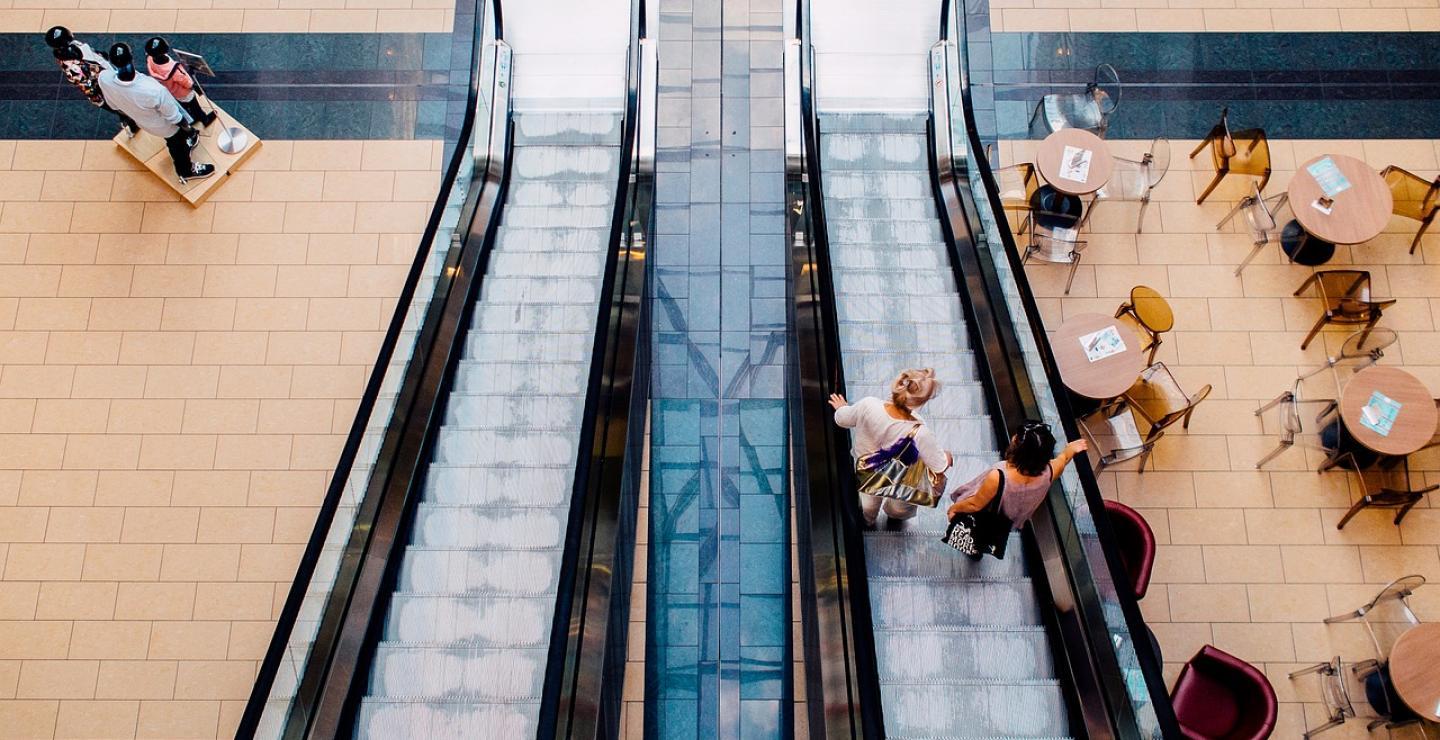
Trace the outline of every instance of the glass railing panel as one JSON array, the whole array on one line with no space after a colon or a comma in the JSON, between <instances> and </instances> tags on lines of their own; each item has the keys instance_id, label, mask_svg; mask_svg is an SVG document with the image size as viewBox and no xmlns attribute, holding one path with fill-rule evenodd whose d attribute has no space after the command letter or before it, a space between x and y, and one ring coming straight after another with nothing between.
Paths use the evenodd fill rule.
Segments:
<instances>
[{"instance_id":1,"label":"glass railing panel","mask_svg":"<svg viewBox=\"0 0 1440 740\"><path fill-rule=\"evenodd\" d=\"M339 573L344 548L351 537L358 508L369 483L387 429L394 413L397 396L416 348L416 342L445 263L467 197L476 178L477 160L488 152L494 71L495 27L484 5L478 8L482 19L481 72L474 123L456 147L473 155L461 158L453 183L437 206L443 210L433 237L418 246L417 260L424 258L415 289L404 309L404 317L389 363L380 370L383 374L374 405L369 412L355 458L347 471L337 471L345 476L344 485L285 649L257 728L256 737L275 738L282 736L320 625L320 620Z\"/></svg>"},{"instance_id":2,"label":"glass railing panel","mask_svg":"<svg viewBox=\"0 0 1440 740\"><path fill-rule=\"evenodd\" d=\"M1014 239L1006 241L984 181L972 167L985 166L986 159L971 146L975 140L966 128L965 95L966 74L966 33L962 15L952 13L947 16L948 37L954 41L949 65L951 140L957 168L966 174L979 220L976 246L994 268L1041 419L1057 430L1065 428L1041 348L1042 339L1033 328L1044 324L1029 312L1019 286L1024 277L1015 274L1013 266L1020 260L1007 252ZM1149 638L1132 632L1108 564L1087 493L1076 466L1069 466L1059 480L1071 516L1056 518L1064 551L1070 554L1068 564L1076 590L1092 591L1099 601L1101 616L1121 674L1138 730L1143 737L1163 738L1163 730L1133 640Z\"/></svg>"}]
</instances>

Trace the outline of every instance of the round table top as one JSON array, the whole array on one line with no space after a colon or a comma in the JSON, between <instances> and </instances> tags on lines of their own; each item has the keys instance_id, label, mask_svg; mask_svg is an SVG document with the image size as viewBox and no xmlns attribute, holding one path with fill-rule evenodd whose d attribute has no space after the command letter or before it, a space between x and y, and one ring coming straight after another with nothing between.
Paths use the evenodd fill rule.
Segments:
<instances>
[{"instance_id":1,"label":"round table top","mask_svg":"<svg viewBox=\"0 0 1440 740\"><path fill-rule=\"evenodd\" d=\"M1092 193L1104 186L1113 172L1113 159L1104 141L1091 132L1073 128L1062 128L1052 133L1041 142L1036 155L1036 166L1042 177L1058 191L1071 195L1083 195ZM1067 146L1092 152L1086 180L1081 181L1061 177L1063 154Z\"/></svg>"},{"instance_id":2,"label":"round table top","mask_svg":"<svg viewBox=\"0 0 1440 740\"><path fill-rule=\"evenodd\" d=\"M1433 395L1421 381L1405 371L1392 367L1372 366L1357 373L1345 384L1340 401L1341 416L1351 437L1368 448L1382 454L1395 456L1408 455L1428 443L1436 430L1437 412ZM1368 403L1373 393L1377 390L1399 403L1400 408L1389 434L1383 436L1363 425L1361 411Z\"/></svg>"},{"instance_id":3,"label":"round table top","mask_svg":"<svg viewBox=\"0 0 1440 740\"><path fill-rule=\"evenodd\" d=\"M1419 715L1432 721L1440 721L1440 623L1425 623L1403 632L1393 645L1389 660L1391 680L1402 700Z\"/></svg>"},{"instance_id":4,"label":"round table top","mask_svg":"<svg viewBox=\"0 0 1440 740\"><path fill-rule=\"evenodd\" d=\"M1167 301L1154 289L1143 285L1139 285L1132 288L1130 298L1140 322L1151 331L1159 333L1170 331L1174 325L1174 318L1173 311Z\"/></svg>"},{"instance_id":5,"label":"round table top","mask_svg":"<svg viewBox=\"0 0 1440 740\"><path fill-rule=\"evenodd\" d=\"M1306 231L1319 238L1337 244L1356 244L1370 240L1379 235L1388 223L1393 210L1393 198L1383 178L1364 161L1343 155L1322 155L1303 164L1292 178L1287 189L1291 208L1297 220ZM1326 214L1312 206L1324 193L1320 185L1308 171L1308 166L1329 157L1349 182L1350 187L1334 196L1330 214Z\"/></svg>"},{"instance_id":6,"label":"round table top","mask_svg":"<svg viewBox=\"0 0 1440 740\"><path fill-rule=\"evenodd\" d=\"M1109 315L1094 313L1078 314L1056 328L1052 346L1061 378L1067 388L1085 397L1103 400L1116 397L1124 393L1134 384L1145 364L1145 355L1141 350L1142 344L1130 327ZM1125 345L1124 350L1094 362L1090 362L1079 338L1107 328L1114 327Z\"/></svg>"}]
</instances>

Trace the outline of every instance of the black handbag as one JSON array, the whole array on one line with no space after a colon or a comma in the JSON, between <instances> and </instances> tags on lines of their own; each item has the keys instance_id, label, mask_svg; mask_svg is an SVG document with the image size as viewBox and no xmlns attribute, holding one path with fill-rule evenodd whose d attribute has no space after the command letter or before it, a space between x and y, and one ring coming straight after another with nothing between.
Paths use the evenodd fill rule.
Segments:
<instances>
[{"instance_id":1,"label":"black handbag","mask_svg":"<svg viewBox=\"0 0 1440 740\"><path fill-rule=\"evenodd\" d=\"M1012 523L1001 511L1000 506L1005 486L1005 474L1001 469L997 493L988 504L978 512L957 514L951 519L941 541L960 552L973 557L988 554L998 559L1004 558Z\"/></svg>"}]
</instances>

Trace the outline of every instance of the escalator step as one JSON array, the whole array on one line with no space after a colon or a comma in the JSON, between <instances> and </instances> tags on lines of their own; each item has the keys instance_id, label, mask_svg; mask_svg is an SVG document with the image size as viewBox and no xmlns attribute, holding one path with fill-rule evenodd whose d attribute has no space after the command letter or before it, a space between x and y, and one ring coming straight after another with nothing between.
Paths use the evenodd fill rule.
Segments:
<instances>
[{"instance_id":1,"label":"escalator step","mask_svg":"<svg viewBox=\"0 0 1440 740\"><path fill-rule=\"evenodd\" d=\"M495 253L545 253L545 259L550 259L552 253L604 253L611 235L607 223L607 228L525 228L512 226L497 232Z\"/></svg>"},{"instance_id":2,"label":"escalator step","mask_svg":"<svg viewBox=\"0 0 1440 740\"><path fill-rule=\"evenodd\" d=\"M504 326L507 330L522 331L550 331L557 327L564 327L568 330L593 325L596 318L595 306L547 304L543 305L499 304L482 305L475 307L471 326L481 327L490 326Z\"/></svg>"},{"instance_id":3,"label":"escalator step","mask_svg":"<svg viewBox=\"0 0 1440 740\"><path fill-rule=\"evenodd\" d=\"M587 362L509 362L465 361L457 367L454 386L460 393L479 394L544 393L566 395L584 394L588 384Z\"/></svg>"},{"instance_id":4,"label":"escalator step","mask_svg":"<svg viewBox=\"0 0 1440 740\"><path fill-rule=\"evenodd\" d=\"M850 113L844 112L827 112L820 114L820 129L822 133L822 141L830 135L838 133L925 133L929 117L928 112L876 113L867 111Z\"/></svg>"},{"instance_id":5,"label":"escalator step","mask_svg":"<svg viewBox=\"0 0 1440 740\"><path fill-rule=\"evenodd\" d=\"M557 179L535 180L519 183L510 188L507 194L506 207L517 206L584 207L608 208L612 202L614 184L602 178L582 179Z\"/></svg>"},{"instance_id":6,"label":"escalator step","mask_svg":"<svg viewBox=\"0 0 1440 740\"><path fill-rule=\"evenodd\" d=\"M901 167L911 169L928 167L928 142L924 131L917 133L837 133L824 137L821 144L822 162L822 171L827 172L842 170L881 170Z\"/></svg>"},{"instance_id":7,"label":"escalator step","mask_svg":"<svg viewBox=\"0 0 1440 740\"><path fill-rule=\"evenodd\" d=\"M873 581L869 584L874 622L877 627L888 629L944 625L1041 624L1041 616L1033 586L1027 578L1004 582L973 582L939 578L915 578Z\"/></svg>"},{"instance_id":8,"label":"escalator step","mask_svg":"<svg viewBox=\"0 0 1440 740\"><path fill-rule=\"evenodd\" d=\"M953 324L922 324L876 321L843 321L839 323L841 341L847 348L851 347L864 352L872 346L901 346L934 348L940 351L968 349L970 338L965 326Z\"/></svg>"},{"instance_id":9,"label":"escalator step","mask_svg":"<svg viewBox=\"0 0 1440 740\"><path fill-rule=\"evenodd\" d=\"M591 349L594 340L593 332L539 333L510 331L508 327L493 327L477 332L473 332L466 338L463 358L469 360L499 362L561 362L570 360Z\"/></svg>"},{"instance_id":10,"label":"escalator step","mask_svg":"<svg viewBox=\"0 0 1440 740\"><path fill-rule=\"evenodd\" d=\"M532 550L538 558L543 555L558 559L557 548L562 546L568 517L568 508L522 508L513 504L510 508L443 505L421 502L415 515L411 542L422 547L486 550Z\"/></svg>"},{"instance_id":11,"label":"escalator step","mask_svg":"<svg viewBox=\"0 0 1440 740\"><path fill-rule=\"evenodd\" d=\"M1067 712L1061 686L1053 681L991 683L958 681L953 683L894 684L881 687L888 738L905 738L965 739L973 738L1049 738L1066 737L1068 731Z\"/></svg>"},{"instance_id":12,"label":"escalator step","mask_svg":"<svg viewBox=\"0 0 1440 740\"><path fill-rule=\"evenodd\" d=\"M980 581L1001 581L1028 578L1028 571L1024 558L1020 556L1021 546L1019 532L1013 533L1007 545L1007 557L999 560L987 556L978 562L972 561L938 540L941 532L867 532L864 539L867 556L867 568L872 579L893 578L897 581L926 578L945 578ZM943 513L936 517L943 521Z\"/></svg>"},{"instance_id":13,"label":"escalator step","mask_svg":"<svg viewBox=\"0 0 1440 740\"><path fill-rule=\"evenodd\" d=\"M828 218L828 234L831 245L860 243L865 244L903 243L914 244L939 244L944 241L940 223L937 219L911 220Z\"/></svg>"},{"instance_id":14,"label":"escalator step","mask_svg":"<svg viewBox=\"0 0 1440 740\"><path fill-rule=\"evenodd\" d=\"M611 208L594 207L558 208L551 206L515 206L505 208L501 217L501 227L577 229L576 228L609 228L613 215Z\"/></svg>"},{"instance_id":15,"label":"escalator step","mask_svg":"<svg viewBox=\"0 0 1440 740\"><path fill-rule=\"evenodd\" d=\"M912 199L929 197L933 194L928 172L882 171L850 172L841 171L823 173L826 202L832 199L872 198L879 200L888 200L892 198Z\"/></svg>"},{"instance_id":16,"label":"escalator step","mask_svg":"<svg viewBox=\"0 0 1440 740\"><path fill-rule=\"evenodd\" d=\"M592 279L596 275L603 274L604 254L600 250L590 253L571 253L547 255L543 261L538 261L533 253L518 250L506 251L497 251L491 255L486 275L498 277L567 278Z\"/></svg>"},{"instance_id":17,"label":"escalator step","mask_svg":"<svg viewBox=\"0 0 1440 740\"><path fill-rule=\"evenodd\" d=\"M467 702L381 700L368 697L362 700L355 732L358 737L385 740L402 737L465 738L472 740L512 740L516 738L536 736L538 712L535 707L526 704L506 705L479 705Z\"/></svg>"},{"instance_id":18,"label":"escalator step","mask_svg":"<svg viewBox=\"0 0 1440 740\"><path fill-rule=\"evenodd\" d=\"M837 245L830 250L831 265L845 273L854 270L874 271L895 274L917 270L949 270L949 257L939 249L928 247L902 250L877 248L872 245Z\"/></svg>"},{"instance_id":19,"label":"escalator step","mask_svg":"<svg viewBox=\"0 0 1440 740\"><path fill-rule=\"evenodd\" d=\"M1042 627L1018 625L972 627L932 625L913 629L875 629L876 649L882 683L909 682L937 682L952 678L1009 680L1044 679L1054 678L1054 666L1050 656L1046 633Z\"/></svg>"},{"instance_id":20,"label":"escalator step","mask_svg":"<svg viewBox=\"0 0 1440 740\"><path fill-rule=\"evenodd\" d=\"M573 463L568 462L552 467L523 467L511 462L489 466L457 466L431 465L426 474L424 501L440 504L481 506L504 505L523 502L538 506L559 506L568 499L573 481Z\"/></svg>"},{"instance_id":21,"label":"escalator step","mask_svg":"<svg viewBox=\"0 0 1440 740\"><path fill-rule=\"evenodd\" d=\"M454 428L497 429L513 427L516 419L535 419L538 423L532 428L549 431L578 428L586 400L581 396L519 396L511 394L461 394L451 393L446 407L443 425Z\"/></svg>"},{"instance_id":22,"label":"escalator step","mask_svg":"<svg viewBox=\"0 0 1440 740\"><path fill-rule=\"evenodd\" d=\"M452 595L475 594L492 594L504 597L550 595L554 591L558 574L551 560L533 557L530 552L484 551L441 549L428 549L413 545L406 548L397 578L396 594L448 594Z\"/></svg>"},{"instance_id":23,"label":"escalator step","mask_svg":"<svg viewBox=\"0 0 1440 740\"><path fill-rule=\"evenodd\" d=\"M598 280L592 277L580 278L562 278L550 276L531 276L521 277L499 276L487 276L482 283L480 300L487 303L508 304L525 304L574 305L593 306L597 303L600 288Z\"/></svg>"},{"instance_id":24,"label":"escalator step","mask_svg":"<svg viewBox=\"0 0 1440 740\"><path fill-rule=\"evenodd\" d=\"M867 322L881 321L923 324L965 324L965 314L958 295L944 296L906 296L902 295L882 296L849 296L844 300L837 302L836 309L839 322Z\"/></svg>"},{"instance_id":25,"label":"escalator step","mask_svg":"<svg viewBox=\"0 0 1440 740\"><path fill-rule=\"evenodd\" d=\"M873 270L848 269L839 272L834 279L835 291L846 296L890 296L898 293L910 296L947 296L953 294L953 279L950 275L937 271L926 272L921 271Z\"/></svg>"},{"instance_id":26,"label":"escalator step","mask_svg":"<svg viewBox=\"0 0 1440 740\"><path fill-rule=\"evenodd\" d=\"M389 698L514 703L539 701L544 677L548 648L509 648L505 649L418 647L391 646L383 643L376 646L369 689L369 695Z\"/></svg>"},{"instance_id":27,"label":"escalator step","mask_svg":"<svg viewBox=\"0 0 1440 740\"><path fill-rule=\"evenodd\" d=\"M825 204L827 218L865 219L888 218L917 220L938 218L932 198L898 199L849 199L829 198Z\"/></svg>"},{"instance_id":28,"label":"escalator step","mask_svg":"<svg viewBox=\"0 0 1440 740\"><path fill-rule=\"evenodd\" d=\"M418 595L397 593L392 597L383 628L382 643L397 647L441 646L486 648L543 647L548 645L549 629L554 609L554 598L549 593L539 598L501 597L489 595L454 596L448 595ZM549 561L538 559L531 561L547 566Z\"/></svg>"},{"instance_id":29,"label":"escalator step","mask_svg":"<svg viewBox=\"0 0 1440 740\"><path fill-rule=\"evenodd\" d=\"M545 180L594 180L609 183L613 192L613 179L619 163L619 146L556 146L541 145L514 148L511 164L511 177L516 185Z\"/></svg>"},{"instance_id":30,"label":"escalator step","mask_svg":"<svg viewBox=\"0 0 1440 740\"><path fill-rule=\"evenodd\" d=\"M514 115L513 141L517 148L538 145L565 145L618 146L622 132L620 126L622 117L616 112L559 111L555 112L528 112Z\"/></svg>"}]
</instances>

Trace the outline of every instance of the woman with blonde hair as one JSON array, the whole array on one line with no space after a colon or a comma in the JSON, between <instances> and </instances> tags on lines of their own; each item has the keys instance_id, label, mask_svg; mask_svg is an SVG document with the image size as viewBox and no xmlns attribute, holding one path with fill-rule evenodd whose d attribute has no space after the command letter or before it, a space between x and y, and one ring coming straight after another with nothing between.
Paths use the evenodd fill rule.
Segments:
<instances>
[{"instance_id":1,"label":"woman with blonde hair","mask_svg":"<svg viewBox=\"0 0 1440 740\"><path fill-rule=\"evenodd\" d=\"M922 418L913 413L939 393L940 383L935 377L933 368L903 370L892 383L890 401L883 401L874 397L866 397L851 406L839 393L830 395L830 404L835 410L835 422L841 427L854 430L852 452L857 460L876 451L890 447L913 431L914 445L921 461L936 475L944 474L954 462L950 453L943 449ZM915 516L916 506L902 501L861 494L861 509L867 526L874 527L882 506L890 520L898 522Z\"/></svg>"}]
</instances>

